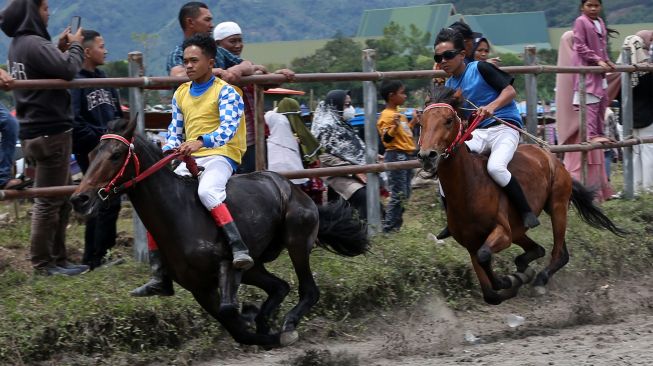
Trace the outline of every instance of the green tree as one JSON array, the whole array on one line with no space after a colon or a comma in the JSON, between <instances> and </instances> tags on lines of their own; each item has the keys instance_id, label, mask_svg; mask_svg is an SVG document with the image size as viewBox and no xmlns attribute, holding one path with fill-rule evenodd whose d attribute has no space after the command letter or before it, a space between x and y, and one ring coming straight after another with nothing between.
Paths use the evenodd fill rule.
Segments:
<instances>
[{"instance_id":1,"label":"green tree","mask_svg":"<svg viewBox=\"0 0 653 366\"><path fill-rule=\"evenodd\" d=\"M348 72L358 72L362 71L361 53L362 45L347 37L344 37L341 33L337 33L333 40L329 41L325 46L317 50L313 55L296 59L292 61L290 66L296 73L325 73ZM318 84L308 83L293 84L291 87L309 92L311 88L318 99L322 99L330 89L342 89L351 90L354 100L362 100L362 86L360 82L323 82Z\"/></svg>"},{"instance_id":2,"label":"green tree","mask_svg":"<svg viewBox=\"0 0 653 366\"><path fill-rule=\"evenodd\" d=\"M128 70L128 62L124 60L119 61L107 62L101 67L109 78L129 77ZM127 104L129 100L129 92L127 88L118 89L122 103Z\"/></svg>"},{"instance_id":3,"label":"green tree","mask_svg":"<svg viewBox=\"0 0 653 366\"><path fill-rule=\"evenodd\" d=\"M407 31L404 27L392 22L384 29L384 36L379 39L371 39L366 41L367 48L374 48L377 52L377 71L405 71L431 69L433 65L433 49L427 46L431 37L430 33L421 31L415 26L411 24ZM425 79L413 79L409 80L404 80L409 96L408 105L423 104L423 91L430 86L430 81Z\"/></svg>"}]
</instances>

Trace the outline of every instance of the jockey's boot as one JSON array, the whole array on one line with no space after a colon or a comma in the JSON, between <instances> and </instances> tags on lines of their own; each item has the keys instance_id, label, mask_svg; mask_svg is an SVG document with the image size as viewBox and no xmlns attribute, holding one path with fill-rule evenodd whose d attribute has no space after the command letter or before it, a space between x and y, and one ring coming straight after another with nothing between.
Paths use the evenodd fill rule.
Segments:
<instances>
[{"instance_id":1,"label":"jockey's boot","mask_svg":"<svg viewBox=\"0 0 653 366\"><path fill-rule=\"evenodd\" d=\"M210 212L217 225L222 228L228 242L232 249L233 257L232 263L234 268L244 270L251 268L255 264L249 253L249 251L246 245L243 241L236 225L227 207L226 203L221 203L221 204L213 208Z\"/></svg>"},{"instance_id":2,"label":"jockey's boot","mask_svg":"<svg viewBox=\"0 0 653 366\"><path fill-rule=\"evenodd\" d=\"M536 215L532 211L527 200L519 183L513 175L509 182L503 189L506 194L511 201L516 207L522 216L523 220L523 223L526 228L533 228L541 225Z\"/></svg>"},{"instance_id":3,"label":"jockey's boot","mask_svg":"<svg viewBox=\"0 0 653 366\"><path fill-rule=\"evenodd\" d=\"M135 297L160 296L170 296L174 295L174 290L172 280L168 277L165 269L162 263L160 253L158 249L149 251L149 261L152 272L152 278L145 284L131 291L130 295Z\"/></svg>"},{"instance_id":4,"label":"jockey's boot","mask_svg":"<svg viewBox=\"0 0 653 366\"><path fill-rule=\"evenodd\" d=\"M451 236L451 234L448 228L448 226L447 226L435 237L439 240L441 240L447 238ZM445 213L446 216L446 211L447 205L445 196L440 195L442 196L440 196L442 202Z\"/></svg>"}]
</instances>

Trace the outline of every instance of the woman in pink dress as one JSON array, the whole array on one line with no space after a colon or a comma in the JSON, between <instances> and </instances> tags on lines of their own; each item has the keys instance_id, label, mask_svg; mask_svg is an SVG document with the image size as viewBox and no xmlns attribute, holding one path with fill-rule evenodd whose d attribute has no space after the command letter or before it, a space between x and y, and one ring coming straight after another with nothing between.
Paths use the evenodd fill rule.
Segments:
<instances>
[{"instance_id":1,"label":"woman in pink dress","mask_svg":"<svg viewBox=\"0 0 653 366\"><path fill-rule=\"evenodd\" d=\"M558 140L560 144L576 144L580 142L579 125L579 112L572 104L574 92L574 74L558 73L556 77L556 90L555 94L556 108L556 127L558 134ZM587 180L584 185L596 189L596 200L601 202L610 198L613 192L604 169L604 158L603 149L588 151L587 157L588 161ZM557 66L572 66L573 44L573 31L567 31L562 35L559 48ZM581 152L569 152L564 154L564 165L571 174L573 178L580 181L582 173Z\"/></svg>"},{"instance_id":2,"label":"woman in pink dress","mask_svg":"<svg viewBox=\"0 0 653 366\"><path fill-rule=\"evenodd\" d=\"M581 15L575 20L573 30L573 53L572 58L573 66L600 66L606 71L614 70L615 65L609 58L607 45L608 31L603 21L599 16L601 9L601 0L581 0ZM591 142L610 142L603 130L605 111L609 104L607 93L608 84L606 74L592 73L587 73L585 87L587 104L586 113L587 139ZM574 77L574 89L573 104L577 106L580 104L579 85L579 77L577 73Z\"/></svg>"}]
</instances>

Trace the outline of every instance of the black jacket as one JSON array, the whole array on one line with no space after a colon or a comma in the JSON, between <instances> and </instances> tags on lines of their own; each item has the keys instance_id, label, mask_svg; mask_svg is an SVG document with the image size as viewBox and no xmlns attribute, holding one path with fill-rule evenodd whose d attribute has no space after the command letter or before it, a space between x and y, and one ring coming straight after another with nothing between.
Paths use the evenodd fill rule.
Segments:
<instances>
[{"instance_id":1,"label":"black jacket","mask_svg":"<svg viewBox=\"0 0 653 366\"><path fill-rule=\"evenodd\" d=\"M8 57L8 64L9 72L15 80L44 79L57 79L72 80L80 69L83 61L83 49L79 43L73 43L67 52L61 52L56 45L51 42L50 36L40 16L38 7L34 0L12 0L0 13L0 27L6 35L13 38L9 48ZM73 119L70 94L67 90L59 89L46 89L30 90L22 89L13 91L16 102L16 112L20 125L19 138L24 139L29 139L41 136L61 133L71 128Z\"/></svg>"},{"instance_id":2,"label":"black jacket","mask_svg":"<svg viewBox=\"0 0 653 366\"><path fill-rule=\"evenodd\" d=\"M639 78L639 84L633 88L633 128L644 128L650 126L653 122L653 73L649 72Z\"/></svg>"},{"instance_id":3,"label":"black jacket","mask_svg":"<svg viewBox=\"0 0 653 366\"><path fill-rule=\"evenodd\" d=\"M119 118L123 116L120 104L119 95L116 89L112 88L92 87L71 90L74 117L73 126L73 152L77 154L87 154L99 143L101 135L105 133L107 125L112 120ZM77 75L77 79L90 78L105 78L106 76L103 71L96 69L94 72L83 69Z\"/></svg>"}]
</instances>

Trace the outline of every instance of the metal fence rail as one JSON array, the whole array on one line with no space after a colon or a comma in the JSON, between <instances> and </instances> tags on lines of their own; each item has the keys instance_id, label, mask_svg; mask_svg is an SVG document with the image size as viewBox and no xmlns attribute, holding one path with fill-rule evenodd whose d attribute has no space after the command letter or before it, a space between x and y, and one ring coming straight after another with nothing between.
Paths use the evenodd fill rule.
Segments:
<instances>
[{"instance_id":1,"label":"metal fence rail","mask_svg":"<svg viewBox=\"0 0 653 366\"><path fill-rule=\"evenodd\" d=\"M131 89L130 106L139 112L139 128L143 126L144 107L142 90L169 88L189 80L184 77L143 77L142 53L132 51L129 55L131 78L82 79L70 81L58 80L16 80L11 89L66 89L96 87L127 87ZM365 72L326 73L316 73L296 74L293 82L300 83L316 82L357 81L366 82L366 93L369 97L365 101L366 111L373 111L371 104L375 106L376 85L368 82L388 79L424 79L447 76L443 71L428 70L379 72L374 70L373 55L369 55L369 50L364 50L363 55ZM526 87L527 101L527 129L532 132L537 125L536 109L532 104L537 102L536 75L552 73L577 73L584 80L586 73L606 73L602 67L565 67L542 65L533 65L536 50L532 47L526 47L525 54L528 66L501 67L501 69L511 74L525 74L529 75ZM287 83L285 76L277 74L243 76L240 85L256 84L256 119L257 137L256 142L257 158L257 169L263 169L265 165L265 140L263 135L264 123L263 89L265 85ZM379 172L389 170L414 168L420 165L415 161L409 162L373 164L332 168L321 168L281 173L288 178L317 177ZM632 126L632 112L631 89L628 82L630 73L640 71L653 72L653 65L618 65L613 72L622 72L622 85L624 96L624 132L627 137ZM615 147L626 147L625 157L631 157L629 146L645 143L653 143L653 136L607 144L593 144L559 145L551 146L550 150L557 153L577 151L584 152L591 150ZM76 186L62 186L60 187L34 188L20 191L0 191L0 200L53 196L69 195L74 191ZM624 176L631 179L625 183L626 198L632 197L632 182L631 161L624 161ZM585 114L581 112L580 121L581 129L584 130ZM373 121L373 113L366 113L366 121ZM378 200L378 195L370 194L367 200ZM368 207L379 207L375 202L368 202ZM368 127L366 134L375 133L375 129ZM581 89L581 101L585 99L585 91ZM370 150L366 155L372 156Z\"/></svg>"}]
</instances>

